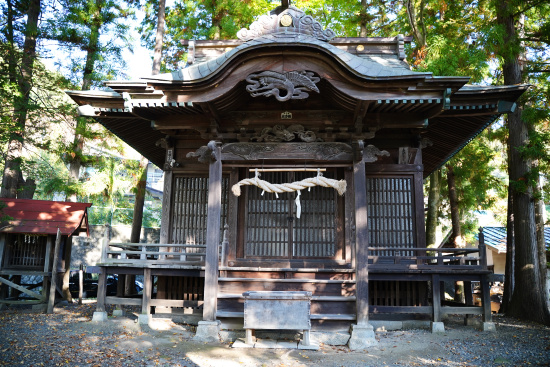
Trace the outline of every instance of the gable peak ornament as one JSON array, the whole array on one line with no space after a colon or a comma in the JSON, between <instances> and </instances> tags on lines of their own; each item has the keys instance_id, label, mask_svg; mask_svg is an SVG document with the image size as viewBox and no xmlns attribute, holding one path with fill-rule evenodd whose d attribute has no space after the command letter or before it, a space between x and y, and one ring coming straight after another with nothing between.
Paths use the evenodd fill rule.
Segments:
<instances>
[{"instance_id":1,"label":"gable peak ornament","mask_svg":"<svg viewBox=\"0 0 550 367\"><path fill-rule=\"evenodd\" d=\"M306 91L320 93L316 85L321 79L315 76L313 72L307 71L293 71L282 73L267 70L259 73L250 74L245 80L249 83L245 89L250 93L252 97L263 96L268 97L273 96L279 101L287 101L291 99L304 99L310 96Z\"/></svg>"},{"instance_id":2,"label":"gable peak ornament","mask_svg":"<svg viewBox=\"0 0 550 367\"><path fill-rule=\"evenodd\" d=\"M305 12L293 6L285 7L284 4L268 14L263 15L250 25L249 29L243 28L236 34L240 40L247 41L266 35L277 33L281 33L290 34L288 33L304 34L327 42L336 36L335 32L328 28L323 30L323 26L311 16L305 14Z\"/></svg>"}]
</instances>

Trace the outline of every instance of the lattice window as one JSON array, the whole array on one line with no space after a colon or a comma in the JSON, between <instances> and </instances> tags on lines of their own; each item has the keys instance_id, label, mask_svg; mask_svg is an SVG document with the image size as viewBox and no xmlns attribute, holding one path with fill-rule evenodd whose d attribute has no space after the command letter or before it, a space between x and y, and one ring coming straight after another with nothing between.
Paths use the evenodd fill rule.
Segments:
<instances>
[{"instance_id":1,"label":"lattice window","mask_svg":"<svg viewBox=\"0 0 550 367\"><path fill-rule=\"evenodd\" d=\"M173 197L174 199L172 211L171 230L171 243L206 245L207 229L208 187L209 178L204 177L180 177L174 178ZM228 178L222 178L222 200L220 239L223 239L223 230L226 222L227 212Z\"/></svg>"},{"instance_id":2,"label":"lattice window","mask_svg":"<svg viewBox=\"0 0 550 367\"><path fill-rule=\"evenodd\" d=\"M295 192L280 194L278 199L274 194L267 193L261 194L262 190L253 186L247 186L248 194L246 225L245 257L251 258L258 257L283 258L331 258L335 256L337 239L336 232L337 209L338 203L336 191L330 188L315 187L310 190L302 190L300 200L302 210L300 219L296 217ZM298 181L312 176L301 172L267 172L262 174L262 178L268 182L279 183ZM325 177L331 177L329 172Z\"/></svg>"},{"instance_id":3,"label":"lattice window","mask_svg":"<svg viewBox=\"0 0 550 367\"><path fill-rule=\"evenodd\" d=\"M18 234L7 235L7 246L5 268L43 269L45 262L45 258L47 243L47 236L43 235Z\"/></svg>"},{"instance_id":4,"label":"lattice window","mask_svg":"<svg viewBox=\"0 0 550 367\"><path fill-rule=\"evenodd\" d=\"M412 178L403 177L393 178L377 178L367 177L367 194L368 210L369 232L369 245L375 247L415 247L414 212L412 186L413 188ZM387 252L378 254L391 256L394 254Z\"/></svg>"}]
</instances>

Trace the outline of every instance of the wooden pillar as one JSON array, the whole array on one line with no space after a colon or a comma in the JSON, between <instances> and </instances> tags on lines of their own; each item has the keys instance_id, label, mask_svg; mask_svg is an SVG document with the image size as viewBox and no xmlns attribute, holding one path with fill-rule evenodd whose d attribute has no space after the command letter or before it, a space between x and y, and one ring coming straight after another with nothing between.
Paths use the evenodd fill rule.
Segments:
<instances>
[{"instance_id":1,"label":"wooden pillar","mask_svg":"<svg viewBox=\"0 0 550 367\"><path fill-rule=\"evenodd\" d=\"M432 274L432 296L433 302L432 300L433 310L433 322L441 322L441 285L440 278L438 274Z\"/></svg>"},{"instance_id":2,"label":"wooden pillar","mask_svg":"<svg viewBox=\"0 0 550 367\"><path fill-rule=\"evenodd\" d=\"M142 300L142 315L150 315L150 306L153 288L153 284L151 272L151 268L144 268L144 284Z\"/></svg>"},{"instance_id":3,"label":"wooden pillar","mask_svg":"<svg viewBox=\"0 0 550 367\"><path fill-rule=\"evenodd\" d=\"M61 238L61 232L58 227L56 238L54 249L54 252L52 268L50 282L49 296L47 309L47 313L49 314L53 313L53 309L55 301L55 296L57 284L57 272L59 257Z\"/></svg>"},{"instance_id":4,"label":"wooden pillar","mask_svg":"<svg viewBox=\"0 0 550 367\"><path fill-rule=\"evenodd\" d=\"M68 236L64 240L65 245L64 258L64 269L65 271L63 275L62 282L62 290L63 298L68 301L72 303L72 298L69 287L70 277L71 262L72 250L72 239Z\"/></svg>"},{"instance_id":5,"label":"wooden pillar","mask_svg":"<svg viewBox=\"0 0 550 367\"><path fill-rule=\"evenodd\" d=\"M483 311L482 322L492 322L491 303L490 298L490 294L489 275L485 274L481 276L480 283L482 302Z\"/></svg>"},{"instance_id":6,"label":"wooden pillar","mask_svg":"<svg viewBox=\"0 0 550 367\"><path fill-rule=\"evenodd\" d=\"M97 294L97 299L96 312L105 312L106 284L106 277L107 279L106 269L104 266L100 266L99 271L98 285Z\"/></svg>"},{"instance_id":7,"label":"wooden pillar","mask_svg":"<svg viewBox=\"0 0 550 367\"><path fill-rule=\"evenodd\" d=\"M361 159L354 163L354 191L355 213L355 230L356 280L356 298L357 320L357 326L368 325L369 302L368 285L368 247L369 243L368 238L367 205L366 182L365 163L362 152L364 143L360 141L359 148L361 151Z\"/></svg>"},{"instance_id":8,"label":"wooden pillar","mask_svg":"<svg viewBox=\"0 0 550 367\"><path fill-rule=\"evenodd\" d=\"M161 226L160 235L160 243L163 244L170 243L170 239L171 219L171 209L173 200L172 195L173 174L171 170L165 168L170 168L165 165L164 176L164 182L162 204ZM168 164L173 159L174 151L173 147L167 148L166 161Z\"/></svg>"},{"instance_id":9,"label":"wooden pillar","mask_svg":"<svg viewBox=\"0 0 550 367\"><path fill-rule=\"evenodd\" d=\"M221 152L218 143L212 141L207 145L213 151L209 169L208 203L207 218L207 230L206 247L205 270L205 281L204 300L203 319L206 321L215 321L217 308L218 276L219 247L220 239L221 204L222 172Z\"/></svg>"}]
</instances>

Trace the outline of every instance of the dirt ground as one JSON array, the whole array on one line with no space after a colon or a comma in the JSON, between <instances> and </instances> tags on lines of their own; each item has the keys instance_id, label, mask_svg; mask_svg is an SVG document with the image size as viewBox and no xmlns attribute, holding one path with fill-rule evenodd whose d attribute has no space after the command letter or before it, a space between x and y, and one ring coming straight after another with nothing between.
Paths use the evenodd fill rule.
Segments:
<instances>
[{"instance_id":1,"label":"dirt ground","mask_svg":"<svg viewBox=\"0 0 550 367\"><path fill-rule=\"evenodd\" d=\"M375 333L378 343L364 351L350 351L347 347L322 345L319 351L310 351L279 349L232 349L230 343L205 344L191 341L195 327L166 321L156 322L153 327L141 326L135 322L135 316L111 318L105 323L91 323L95 303L81 305L73 304L55 309L55 313L51 315L33 313L22 307L0 310L0 366L218 366L222 367L245 366L470 366L550 366L550 328L501 316L495 317L497 333L483 333L470 326L463 326L460 318L452 318L446 321L446 333L433 334L426 330L407 330Z\"/></svg>"}]
</instances>

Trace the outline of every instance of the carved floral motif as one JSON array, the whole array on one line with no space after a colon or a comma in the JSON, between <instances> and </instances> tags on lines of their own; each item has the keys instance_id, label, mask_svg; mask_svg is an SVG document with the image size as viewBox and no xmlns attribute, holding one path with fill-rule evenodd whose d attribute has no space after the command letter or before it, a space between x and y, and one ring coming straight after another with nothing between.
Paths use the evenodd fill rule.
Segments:
<instances>
[{"instance_id":1,"label":"carved floral motif","mask_svg":"<svg viewBox=\"0 0 550 367\"><path fill-rule=\"evenodd\" d=\"M251 74L245 79L250 84L246 86L246 90L250 93L252 97L263 96L268 97L273 95L278 101L286 101L292 99L306 99L309 95L306 90L320 93L316 85L321 79L314 76L313 72L303 71L293 71L282 74L274 71L262 71L264 72ZM280 94L282 90L283 95Z\"/></svg>"}]
</instances>

